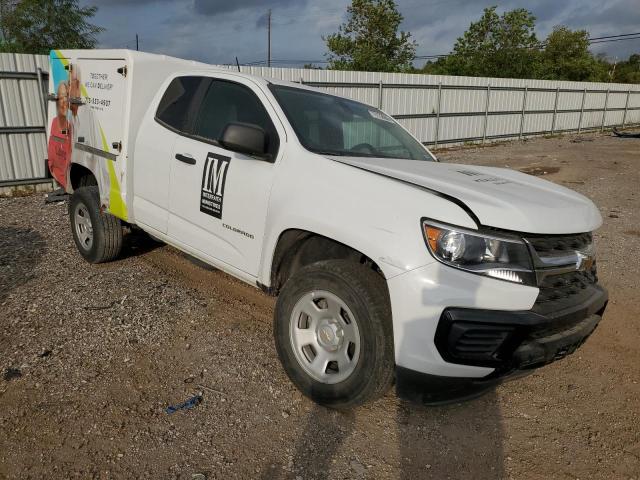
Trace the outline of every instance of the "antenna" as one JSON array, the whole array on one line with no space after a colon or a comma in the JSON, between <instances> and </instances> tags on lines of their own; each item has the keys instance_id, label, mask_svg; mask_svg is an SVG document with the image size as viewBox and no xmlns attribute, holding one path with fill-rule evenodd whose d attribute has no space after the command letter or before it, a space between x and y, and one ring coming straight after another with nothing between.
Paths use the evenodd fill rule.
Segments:
<instances>
[{"instance_id":1,"label":"antenna","mask_svg":"<svg viewBox=\"0 0 640 480\"><path fill-rule=\"evenodd\" d=\"M139 49L139 42L138 35L136 32L136 51L140 50Z\"/></svg>"},{"instance_id":2,"label":"antenna","mask_svg":"<svg viewBox=\"0 0 640 480\"><path fill-rule=\"evenodd\" d=\"M235 58L238 71L238 72L242 72L241 71L239 63L237 55Z\"/></svg>"}]
</instances>

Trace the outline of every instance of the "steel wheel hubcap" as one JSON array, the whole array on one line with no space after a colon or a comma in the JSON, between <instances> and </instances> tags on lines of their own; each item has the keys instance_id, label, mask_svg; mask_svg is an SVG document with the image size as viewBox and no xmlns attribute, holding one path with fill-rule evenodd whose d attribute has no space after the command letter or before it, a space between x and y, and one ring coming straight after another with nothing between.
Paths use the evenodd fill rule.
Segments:
<instances>
[{"instance_id":1,"label":"steel wheel hubcap","mask_svg":"<svg viewBox=\"0 0 640 480\"><path fill-rule=\"evenodd\" d=\"M93 230L90 216L87 208L83 203L79 203L75 208L74 217L75 228L77 237L84 250L90 250L93 242Z\"/></svg>"},{"instance_id":2,"label":"steel wheel hubcap","mask_svg":"<svg viewBox=\"0 0 640 480\"><path fill-rule=\"evenodd\" d=\"M356 319L344 301L334 294L324 291L312 291L302 296L295 305L292 312L290 322L290 340L296 359L305 372L317 381L328 384L334 384L346 380L353 372L358 362L360 351L360 335Z\"/></svg>"}]
</instances>

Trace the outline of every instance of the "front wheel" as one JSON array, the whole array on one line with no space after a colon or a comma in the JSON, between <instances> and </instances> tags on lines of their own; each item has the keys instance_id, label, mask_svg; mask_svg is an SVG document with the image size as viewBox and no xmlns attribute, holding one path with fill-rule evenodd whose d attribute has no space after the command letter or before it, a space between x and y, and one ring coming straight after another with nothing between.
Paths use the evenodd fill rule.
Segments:
<instances>
[{"instance_id":1,"label":"front wheel","mask_svg":"<svg viewBox=\"0 0 640 480\"><path fill-rule=\"evenodd\" d=\"M71 197L69 211L71 227L75 243L82 256L90 263L98 263L110 261L118 257L122 248L123 234L121 222L117 217L100 210L99 190L97 186L86 186L76 189Z\"/></svg>"},{"instance_id":2,"label":"front wheel","mask_svg":"<svg viewBox=\"0 0 640 480\"><path fill-rule=\"evenodd\" d=\"M306 395L317 403L336 408L349 408L366 402L383 395L392 383L394 371L394 351L389 296L384 278L363 265L343 260L330 260L316 263L303 268L289 279L278 297L274 320L274 330L277 351L284 368L293 383Z\"/></svg>"}]
</instances>

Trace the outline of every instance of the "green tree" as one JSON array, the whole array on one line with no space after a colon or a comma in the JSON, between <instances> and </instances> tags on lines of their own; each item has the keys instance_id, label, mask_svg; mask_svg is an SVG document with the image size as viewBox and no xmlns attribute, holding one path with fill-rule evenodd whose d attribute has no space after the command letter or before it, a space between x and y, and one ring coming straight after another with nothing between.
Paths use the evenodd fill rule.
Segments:
<instances>
[{"instance_id":1,"label":"green tree","mask_svg":"<svg viewBox=\"0 0 640 480\"><path fill-rule=\"evenodd\" d=\"M399 12L394 0L352 0L352 4L347 8L348 20L340 26L338 32L323 38L329 51L327 55L330 69L391 72L404 72L413 70L412 62L415 57L416 44L411 38L411 33L398 30L403 18Z\"/></svg>"},{"instance_id":2,"label":"green tree","mask_svg":"<svg viewBox=\"0 0 640 480\"><path fill-rule=\"evenodd\" d=\"M53 48L59 49L64 48L94 48L97 42L96 35L104 29L88 22L96 14L97 6L80 7L78 0L23 0L13 3L9 0L1 0L3 7L7 6L0 20L3 48L10 46L13 52L22 53L47 54Z\"/></svg>"},{"instance_id":3,"label":"green tree","mask_svg":"<svg viewBox=\"0 0 640 480\"><path fill-rule=\"evenodd\" d=\"M497 6L485 8L481 18L476 22L472 22L463 36L458 38L451 54L434 62L429 62L423 70L427 73L512 78L531 78L536 71L540 44L534 31L535 19L532 13L522 8L512 10L499 15L496 11Z\"/></svg>"},{"instance_id":4,"label":"green tree","mask_svg":"<svg viewBox=\"0 0 640 480\"><path fill-rule=\"evenodd\" d=\"M14 44L7 38L7 34L5 25L8 18L15 8L15 4L17 3L17 0L0 0L0 52L11 52L15 50Z\"/></svg>"},{"instance_id":5,"label":"green tree","mask_svg":"<svg viewBox=\"0 0 640 480\"><path fill-rule=\"evenodd\" d=\"M614 82L627 83L640 83L640 54L632 54L627 61L623 61L616 64L615 67L612 67L613 79Z\"/></svg>"},{"instance_id":6,"label":"green tree","mask_svg":"<svg viewBox=\"0 0 640 480\"><path fill-rule=\"evenodd\" d=\"M539 71L536 78L555 80L588 81L610 81L608 74L609 67L608 63L595 57L589 50L589 33L585 30L579 30L573 31L565 26L556 26L544 42L544 48L541 52L540 57Z\"/></svg>"}]
</instances>

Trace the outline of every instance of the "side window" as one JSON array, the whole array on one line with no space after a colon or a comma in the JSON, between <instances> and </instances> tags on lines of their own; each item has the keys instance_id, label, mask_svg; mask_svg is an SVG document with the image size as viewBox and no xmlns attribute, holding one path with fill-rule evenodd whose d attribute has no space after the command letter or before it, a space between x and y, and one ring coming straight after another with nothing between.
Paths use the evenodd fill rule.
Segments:
<instances>
[{"instance_id":1,"label":"side window","mask_svg":"<svg viewBox=\"0 0 640 480\"><path fill-rule=\"evenodd\" d=\"M167 88L159 104L156 114L156 119L170 127L183 132L188 131L190 120L190 108L194 99L199 91L201 91L204 82L209 83L209 79L201 77L192 76L176 77Z\"/></svg>"},{"instance_id":2,"label":"side window","mask_svg":"<svg viewBox=\"0 0 640 480\"><path fill-rule=\"evenodd\" d=\"M193 134L204 139L215 141L220 139L226 126L232 122L246 123L255 125L263 128L267 135L267 150L274 158L279 148L279 139L275 128L267 112L258 97L247 87L231 82L213 79L203 99L195 121Z\"/></svg>"}]
</instances>

